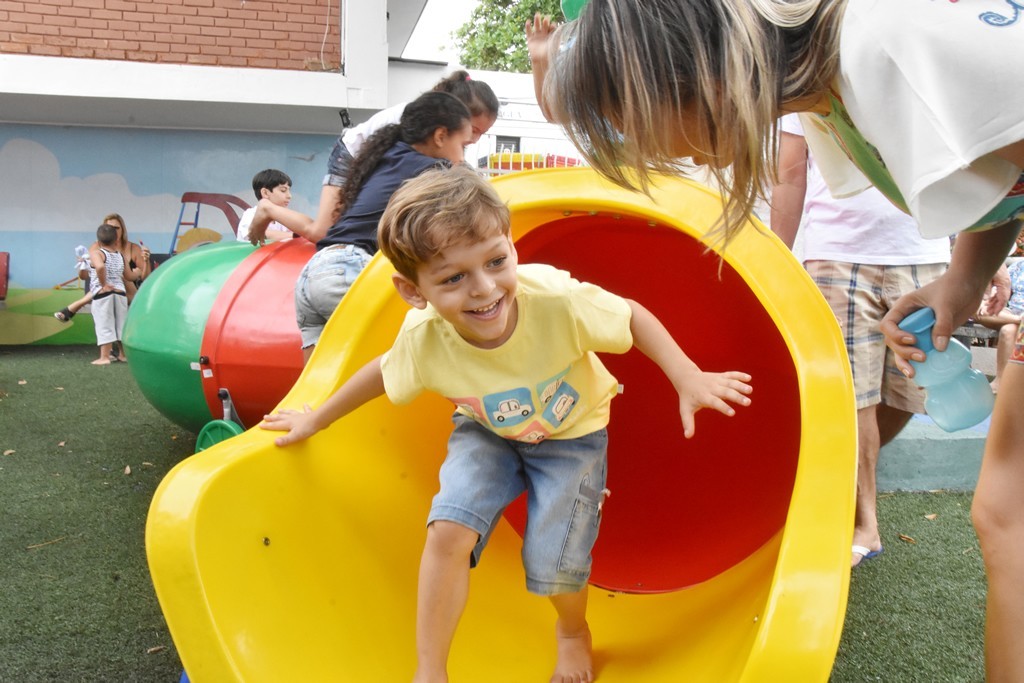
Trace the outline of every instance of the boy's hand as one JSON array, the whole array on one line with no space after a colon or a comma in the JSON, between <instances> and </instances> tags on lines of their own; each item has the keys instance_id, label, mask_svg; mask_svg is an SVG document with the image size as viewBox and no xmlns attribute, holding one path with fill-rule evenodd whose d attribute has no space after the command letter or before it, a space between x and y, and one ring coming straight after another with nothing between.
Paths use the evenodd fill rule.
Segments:
<instances>
[{"instance_id":1,"label":"boy's hand","mask_svg":"<svg viewBox=\"0 0 1024 683\"><path fill-rule=\"evenodd\" d=\"M288 433L273 440L277 446L283 446L303 440L315 434L319 429L315 424L311 407L307 404L302 412L291 410L281 410L276 413L265 415L259 426L263 429L273 431L287 431Z\"/></svg>"},{"instance_id":2,"label":"boy's hand","mask_svg":"<svg viewBox=\"0 0 1024 683\"><path fill-rule=\"evenodd\" d=\"M726 401L743 406L750 406L751 400L747 395L753 391L749 383L752 377L744 372L733 371L718 373L694 371L679 392L680 402L680 413L683 424L685 438L691 438L695 432L695 415L701 408L711 408L728 416L733 416L736 410Z\"/></svg>"}]
</instances>

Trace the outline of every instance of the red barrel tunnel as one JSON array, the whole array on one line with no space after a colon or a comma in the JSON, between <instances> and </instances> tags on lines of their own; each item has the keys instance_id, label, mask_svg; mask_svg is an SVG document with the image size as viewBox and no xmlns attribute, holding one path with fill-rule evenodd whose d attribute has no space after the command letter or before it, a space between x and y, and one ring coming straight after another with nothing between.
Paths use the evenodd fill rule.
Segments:
<instances>
[{"instance_id":1,"label":"red barrel tunnel","mask_svg":"<svg viewBox=\"0 0 1024 683\"><path fill-rule=\"evenodd\" d=\"M732 567L779 533L785 522L795 476L801 433L798 385L793 360L779 330L755 294L720 256L686 233L634 217L600 214L565 218L535 228L516 242L521 263L546 262L644 305L663 322L686 353L705 371L743 370L753 376L752 404L730 418L706 409L697 413L695 437L684 440L676 393L658 367L635 349L624 355L602 355L602 360L623 386L623 393L613 400L609 437L609 498L604 507L601 532L594 553L593 585L626 592L663 592L700 583ZM525 506L520 500L506 514L520 533L525 523Z\"/></svg>"}]
</instances>

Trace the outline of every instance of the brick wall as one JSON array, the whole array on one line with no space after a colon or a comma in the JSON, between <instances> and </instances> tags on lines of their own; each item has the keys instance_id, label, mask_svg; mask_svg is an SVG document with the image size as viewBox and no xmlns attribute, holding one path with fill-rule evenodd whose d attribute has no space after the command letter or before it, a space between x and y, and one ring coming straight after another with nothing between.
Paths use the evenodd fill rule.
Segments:
<instances>
[{"instance_id":1,"label":"brick wall","mask_svg":"<svg viewBox=\"0 0 1024 683\"><path fill-rule=\"evenodd\" d=\"M34 55L200 65L318 71L339 69L339 37L338 0L131 0L0 0L0 52Z\"/></svg>"}]
</instances>

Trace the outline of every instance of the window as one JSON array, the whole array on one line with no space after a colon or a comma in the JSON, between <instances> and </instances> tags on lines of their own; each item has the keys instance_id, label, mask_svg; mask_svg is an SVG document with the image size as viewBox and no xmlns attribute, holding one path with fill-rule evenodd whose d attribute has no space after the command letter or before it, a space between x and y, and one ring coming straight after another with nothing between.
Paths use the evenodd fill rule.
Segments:
<instances>
[{"instance_id":1,"label":"window","mask_svg":"<svg viewBox=\"0 0 1024 683\"><path fill-rule=\"evenodd\" d=\"M506 152L516 153L520 151L520 146L521 138L517 136L504 136L498 135L496 138L496 144L495 151L499 153Z\"/></svg>"}]
</instances>

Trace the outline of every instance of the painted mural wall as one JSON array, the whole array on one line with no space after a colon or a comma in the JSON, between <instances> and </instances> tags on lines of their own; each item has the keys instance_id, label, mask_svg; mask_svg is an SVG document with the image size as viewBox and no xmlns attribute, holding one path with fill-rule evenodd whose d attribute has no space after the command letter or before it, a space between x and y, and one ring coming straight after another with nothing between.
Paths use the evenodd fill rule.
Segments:
<instances>
[{"instance_id":1,"label":"painted mural wall","mask_svg":"<svg viewBox=\"0 0 1024 683\"><path fill-rule=\"evenodd\" d=\"M0 303L0 344L48 344L95 343L91 316L81 314L65 325L51 314L82 295L81 282L77 280L75 246L91 244L102 218L111 212L123 215L131 241L144 243L155 254L168 253L182 213L185 193L231 194L249 205L256 203L251 186L252 175L263 168L279 168L293 179L292 209L314 215L333 137L317 135L4 125L0 126L0 185L3 189L0 216L0 252L10 254L6 297ZM180 226L180 233L199 226L215 239L235 239L228 218L219 207L200 205L197 226ZM195 221L196 203L185 204L183 222Z\"/></svg>"}]
</instances>

